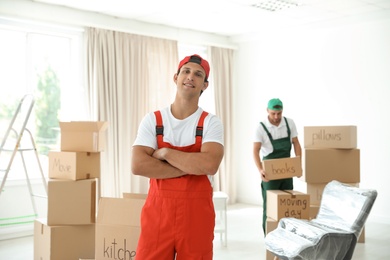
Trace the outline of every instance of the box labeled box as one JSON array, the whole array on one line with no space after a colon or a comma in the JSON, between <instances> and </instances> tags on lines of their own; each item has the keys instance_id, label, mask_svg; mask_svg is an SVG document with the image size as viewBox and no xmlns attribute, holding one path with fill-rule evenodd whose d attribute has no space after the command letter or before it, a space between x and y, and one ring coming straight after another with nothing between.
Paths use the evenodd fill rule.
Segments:
<instances>
[{"instance_id":1,"label":"box labeled box","mask_svg":"<svg viewBox=\"0 0 390 260\"><path fill-rule=\"evenodd\" d=\"M357 126L304 126L304 148L322 148L349 149L353 149L357 148Z\"/></svg>"},{"instance_id":2,"label":"box labeled box","mask_svg":"<svg viewBox=\"0 0 390 260\"><path fill-rule=\"evenodd\" d=\"M66 226L48 226L46 219L36 219L34 222L34 260L64 260L62 259L77 260L80 258L94 258L95 244L95 224L88 225Z\"/></svg>"},{"instance_id":3,"label":"box labeled box","mask_svg":"<svg viewBox=\"0 0 390 260\"><path fill-rule=\"evenodd\" d=\"M99 152L104 151L105 147L106 139L106 131L108 126L108 122L102 121L73 121L71 122L59 122L60 127L61 131L61 151L76 151L95 152Z\"/></svg>"},{"instance_id":4,"label":"box labeled box","mask_svg":"<svg viewBox=\"0 0 390 260\"><path fill-rule=\"evenodd\" d=\"M324 189L327 184L328 183L307 183L307 194L311 195L310 196L310 201L311 205L317 205L319 206L321 202L322 196ZM345 183L348 185L359 187L359 183Z\"/></svg>"},{"instance_id":5,"label":"box labeled box","mask_svg":"<svg viewBox=\"0 0 390 260\"><path fill-rule=\"evenodd\" d=\"M76 152L52 151L48 153L49 159L49 178L58 179L78 180L85 179L100 178L100 153L82 152Z\"/></svg>"},{"instance_id":6,"label":"box labeled box","mask_svg":"<svg viewBox=\"0 0 390 260\"><path fill-rule=\"evenodd\" d=\"M268 180L285 179L285 178L298 177L302 176L302 171L301 158L299 157L293 157L289 158L285 158L275 159L264 160L263 163L263 167L266 173L266 177Z\"/></svg>"},{"instance_id":7,"label":"box labeled box","mask_svg":"<svg viewBox=\"0 0 390 260\"><path fill-rule=\"evenodd\" d=\"M81 180L75 181L69 180L49 179L48 184L48 205L47 222L49 226L58 225L83 225L95 223L96 213L96 180L94 179Z\"/></svg>"},{"instance_id":8,"label":"box labeled box","mask_svg":"<svg viewBox=\"0 0 390 260\"><path fill-rule=\"evenodd\" d=\"M300 219L309 219L310 215L310 195L297 191L291 190L267 190L267 216L278 221L282 218L289 217Z\"/></svg>"},{"instance_id":9,"label":"box labeled box","mask_svg":"<svg viewBox=\"0 0 390 260\"><path fill-rule=\"evenodd\" d=\"M360 149L304 149L304 175L303 179L308 183L327 183L333 180L336 180L345 183L360 183Z\"/></svg>"},{"instance_id":10,"label":"box labeled box","mask_svg":"<svg viewBox=\"0 0 390 260\"><path fill-rule=\"evenodd\" d=\"M96 226L95 251L95 260L120 259L133 259L136 255L136 249L140 233L140 214L145 201L136 194L135 194L133 198L131 194L126 194L126 198L110 198L102 197L99 202L99 207Z\"/></svg>"}]
</instances>

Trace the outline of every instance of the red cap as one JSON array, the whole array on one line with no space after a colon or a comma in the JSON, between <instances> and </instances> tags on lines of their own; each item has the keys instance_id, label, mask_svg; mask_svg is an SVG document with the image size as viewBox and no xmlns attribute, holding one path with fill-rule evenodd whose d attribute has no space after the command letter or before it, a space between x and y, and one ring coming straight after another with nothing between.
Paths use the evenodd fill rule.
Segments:
<instances>
[{"instance_id":1,"label":"red cap","mask_svg":"<svg viewBox=\"0 0 390 260\"><path fill-rule=\"evenodd\" d=\"M205 80L207 80L209 75L210 67L208 62L200 56L196 54L193 55L189 56L188 56L184 58L184 59L180 61L178 68L178 70L185 64L189 62L191 62L199 64L204 70L206 74L206 76Z\"/></svg>"}]
</instances>

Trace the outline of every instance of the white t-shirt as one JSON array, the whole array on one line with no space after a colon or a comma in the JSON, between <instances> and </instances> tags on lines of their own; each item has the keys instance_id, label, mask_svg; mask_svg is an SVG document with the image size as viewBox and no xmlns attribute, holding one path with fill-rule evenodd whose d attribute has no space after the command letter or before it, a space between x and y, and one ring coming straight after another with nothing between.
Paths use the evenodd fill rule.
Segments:
<instances>
[{"instance_id":1,"label":"white t-shirt","mask_svg":"<svg viewBox=\"0 0 390 260\"><path fill-rule=\"evenodd\" d=\"M161 110L161 114L164 128L164 134L163 138L164 142L167 142L174 146L182 147L194 144L195 142L196 127L203 110L199 107L195 113L188 117L182 120L176 119L171 112L170 107L167 107ZM156 135L156 120L154 112L150 112L144 117L139 126L137 136L133 146L140 145L150 147L154 149L158 149ZM209 113L204 121L202 144L208 142L216 142L224 145L224 131L222 122L218 117Z\"/></svg>"},{"instance_id":2,"label":"white t-shirt","mask_svg":"<svg viewBox=\"0 0 390 260\"><path fill-rule=\"evenodd\" d=\"M266 156L273 152L273 147L271 142L268 136L261 123L258 124L255 130L254 137L254 142L261 142L261 152L262 156ZM268 118L261 122L264 124L274 140L287 137L288 136L286 123L283 116L280 124L277 126L273 125L269 122ZM291 118L286 118L291 132L290 137L291 142L293 137L297 137L298 133L294 122Z\"/></svg>"}]
</instances>

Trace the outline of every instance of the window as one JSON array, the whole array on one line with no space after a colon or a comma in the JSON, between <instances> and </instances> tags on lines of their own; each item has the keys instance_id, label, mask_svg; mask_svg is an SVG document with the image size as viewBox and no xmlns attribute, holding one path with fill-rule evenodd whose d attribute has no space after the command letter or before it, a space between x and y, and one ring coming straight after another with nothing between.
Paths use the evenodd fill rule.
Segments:
<instances>
[{"instance_id":1,"label":"window","mask_svg":"<svg viewBox=\"0 0 390 260\"><path fill-rule=\"evenodd\" d=\"M81 54L82 42L82 29L64 28L4 19L0 19L0 68L2 77L0 77L0 136L2 140L20 101L27 94L33 95L35 103L27 124L27 128L31 132L36 144L40 157L41 164L46 166L48 150L58 149L59 130L58 121L85 119L86 111L83 100L84 96L82 84L82 58ZM18 170L22 165L16 161L20 155L17 154L12 165L13 174L9 174L8 179L16 179L25 178L23 169ZM39 176L39 170L33 167L29 172L30 177ZM25 118L21 118L14 126L17 133ZM25 155L25 160L35 160L35 157ZM9 160L3 160L4 153L0 153L2 163ZM23 139L28 138L23 133ZM47 167L43 167L45 172ZM3 170L3 165L0 166Z\"/></svg>"}]
</instances>

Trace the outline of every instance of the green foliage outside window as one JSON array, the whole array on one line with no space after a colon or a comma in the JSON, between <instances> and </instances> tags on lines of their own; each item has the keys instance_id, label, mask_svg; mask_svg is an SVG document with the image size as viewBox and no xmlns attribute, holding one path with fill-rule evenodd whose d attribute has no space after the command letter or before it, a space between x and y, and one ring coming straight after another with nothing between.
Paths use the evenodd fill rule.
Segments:
<instances>
[{"instance_id":1,"label":"green foliage outside window","mask_svg":"<svg viewBox=\"0 0 390 260\"><path fill-rule=\"evenodd\" d=\"M51 148L49 148L57 143L59 132L58 130L59 126L58 113L61 107L60 98L60 81L54 70L49 65L46 70L41 73L38 77L38 81L35 95L35 118L36 130L35 134L38 147L39 153L47 155Z\"/></svg>"}]
</instances>

